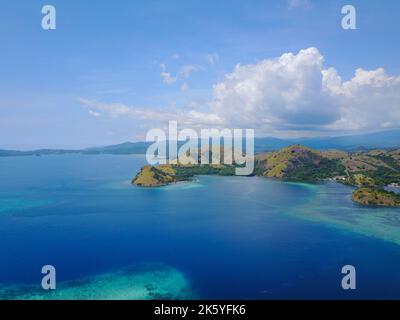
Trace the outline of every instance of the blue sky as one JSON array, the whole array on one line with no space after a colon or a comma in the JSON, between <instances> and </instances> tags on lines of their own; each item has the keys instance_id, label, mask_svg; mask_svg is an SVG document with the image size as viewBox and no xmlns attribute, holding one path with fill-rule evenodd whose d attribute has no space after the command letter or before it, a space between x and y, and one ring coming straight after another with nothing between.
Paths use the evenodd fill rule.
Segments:
<instances>
[{"instance_id":1,"label":"blue sky","mask_svg":"<svg viewBox=\"0 0 400 320\"><path fill-rule=\"evenodd\" d=\"M400 1L318 1L314 0L248 1L222 0L96 1L85 0L41 1L3 0L0 15L0 148L14 148L27 149L43 147L73 148L118 143L125 141L143 140L147 130L179 115L185 125L194 125L194 120L211 125L254 127L263 136L283 136L334 135L399 127L400 121L396 108L400 103L398 93L400 69L399 21ZM282 80L282 86L271 85L272 79L283 78L286 73L274 74L276 68L271 63L286 53L292 53L288 66L297 68L289 79ZM45 31L41 28L41 7L46 4L55 5L57 12L57 30ZM338 90L331 82L327 86L330 91L313 100L320 85L319 73L334 67L328 79L340 76L342 83L349 81ZM341 7L346 4L353 4L357 11L357 30L342 30L341 25ZM352 116L361 109L349 109L355 105L364 105L365 92L375 92L365 113L372 115L358 123ZM270 92L291 92L300 85L306 87L284 101ZM384 72L370 74L362 73L351 83L357 68L367 71L383 68ZM375 112L382 113L387 104L389 117L376 120ZM245 94L235 91L240 85L248 89ZM322 66L311 63L323 56ZM253 89L257 102L251 101ZM235 69L238 63L246 69ZM226 80L230 73L235 80ZM301 53L308 48L317 49ZM297 73L301 78L293 79Z\"/></svg>"}]
</instances>

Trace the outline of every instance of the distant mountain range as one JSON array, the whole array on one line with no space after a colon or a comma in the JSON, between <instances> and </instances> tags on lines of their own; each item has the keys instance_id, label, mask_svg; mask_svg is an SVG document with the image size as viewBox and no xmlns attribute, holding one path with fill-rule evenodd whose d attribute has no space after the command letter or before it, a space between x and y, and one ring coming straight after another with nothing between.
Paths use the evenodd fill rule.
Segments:
<instances>
[{"instance_id":1,"label":"distant mountain range","mask_svg":"<svg viewBox=\"0 0 400 320\"><path fill-rule=\"evenodd\" d=\"M335 137L315 138L284 139L272 138L255 138L255 150L256 152L277 150L294 144L298 144L319 150L335 149L348 151L352 151L374 149L379 149L400 148L400 129L367 134L353 135ZM51 149L44 149L28 151L6 150L0 150L0 156L19 156L42 155L67 154L73 153L86 154L144 154L151 143L145 142L127 142L120 144L101 147L95 147L77 150Z\"/></svg>"},{"instance_id":2,"label":"distant mountain range","mask_svg":"<svg viewBox=\"0 0 400 320\"><path fill-rule=\"evenodd\" d=\"M60 149L41 149L28 151L6 150L0 150L0 157L9 156L27 156L38 155L36 156L45 155L74 154L72 153L79 154L117 154L145 154L148 147L151 143L141 142L127 142L120 144L115 145L100 147L95 147L83 149L76 150Z\"/></svg>"},{"instance_id":3,"label":"distant mountain range","mask_svg":"<svg viewBox=\"0 0 400 320\"><path fill-rule=\"evenodd\" d=\"M396 148L400 147L400 129L395 130L391 130L373 133L333 137L315 138L310 138L288 139L284 140L275 138L258 138L255 142L255 149L258 151L271 150L275 150L295 144L303 145L318 150L335 149L349 151L354 151L366 149L377 149L381 148L385 149L392 148Z\"/></svg>"}]
</instances>

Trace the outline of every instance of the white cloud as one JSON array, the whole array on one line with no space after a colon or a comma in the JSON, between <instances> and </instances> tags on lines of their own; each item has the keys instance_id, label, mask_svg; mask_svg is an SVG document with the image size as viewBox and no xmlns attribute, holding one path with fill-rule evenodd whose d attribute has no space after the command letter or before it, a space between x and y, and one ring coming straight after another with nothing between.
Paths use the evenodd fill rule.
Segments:
<instances>
[{"instance_id":1,"label":"white cloud","mask_svg":"<svg viewBox=\"0 0 400 320\"><path fill-rule=\"evenodd\" d=\"M162 71L160 74L165 84L171 84L177 81L177 77L173 77L170 72L167 72L166 67L164 64L160 64Z\"/></svg>"},{"instance_id":2,"label":"white cloud","mask_svg":"<svg viewBox=\"0 0 400 320\"><path fill-rule=\"evenodd\" d=\"M225 76L224 80L214 86L214 94L210 106L211 112L217 114L228 123L235 126L250 126L266 133L277 132L309 132L333 130L349 131L354 130L376 130L384 128L400 126L400 76L395 77L387 75L382 68L371 71L357 69L355 75L351 80L344 82L334 68L324 69L324 56L315 48L309 48L301 51L297 54L287 53L276 59L268 59L255 64L241 66L237 65L233 72Z\"/></svg>"},{"instance_id":3,"label":"white cloud","mask_svg":"<svg viewBox=\"0 0 400 320\"><path fill-rule=\"evenodd\" d=\"M106 114L112 117L129 117L136 118L144 120L163 120L162 114L156 110L149 108L143 108L137 107L133 108L121 103L102 103L94 100L79 98L78 100L81 105L89 109L89 113L91 111L96 113L100 115L102 114Z\"/></svg>"},{"instance_id":4,"label":"white cloud","mask_svg":"<svg viewBox=\"0 0 400 320\"><path fill-rule=\"evenodd\" d=\"M158 126L167 124L169 120L174 120L178 121L179 125L197 128L211 126L222 126L223 120L218 115L207 112L200 111L190 108L183 110L180 109L150 108L131 106L119 103L104 103L89 99L79 98L78 101L84 107L101 114L106 114L114 118L123 117L127 117L135 120L139 120L142 125L150 128L156 125Z\"/></svg>"},{"instance_id":5,"label":"white cloud","mask_svg":"<svg viewBox=\"0 0 400 320\"><path fill-rule=\"evenodd\" d=\"M253 64L238 65L218 83L214 85L212 97L208 102L203 104L201 112L199 106L170 110L162 109L130 107L122 104L104 104L94 101L81 99L81 104L98 113L106 113L112 116L128 116L141 119L150 123L174 120L185 126L218 126L256 129L257 135L279 135L283 136L294 135L315 135L332 132L371 131L396 127L400 127L400 76L390 76L381 68L374 70L357 69L353 78L344 82L334 67L324 67L324 56L315 48L307 48L296 53L286 53L275 59L266 59ZM188 77L193 70L189 67L185 73ZM186 90L186 82L181 87L182 92Z\"/></svg>"},{"instance_id":6,"label":"white cloud","mask_svg":"<svg viewBox=\"0 0 400 320\"><path fill-rule=\"evenodd\" d=\"M400 126L400 76L391 76L387 75L384 69L380 68L370 71L364 70L360 68L356 70L354 77L350 81L342 82L338 75L333 83L327 80L327 85L330 89L334 98L337 100L341 116L342 117L328 127L339 130L359 129L364 130L376 130Z\"/></svg>"},{"instance_id":7,"label":"white cloud","mask_svg":"<svg viewBox=\"0 0 400 320\"><path fill-rule=\"evenodd\" d=\"M167 68L165 64L160 64L161 69L162 71L160 74L165 84L172 84L180 80L186 79L190 78L190 77L192 73L197 71L202 70L202 67L197 65L184 65L180 67L178 72L176 76L173 76L169 71L168 73Z\"/></svg>"},{"instance_id":8,"label":"white cloud","mask_svg":"<svg viewBox=\"0 0 400 320\"><path fill-rule=\"evenodd\" d=\"M224 80L214 86L214 97L210 104L211 109L216 113L221 115L230 123L237 126L245 124L252 127L257 128L288 130L305 130L309 127L321 126L334 122L339 116L338 111L332 104L332 100L329 93L325 93L322 89L322 73L323 58L316 48L309 48L296 55L290 53L284 54L277 59L265 60L255 64L243 65L237 65L232 73L225 76Z\"/></svg>"},{"instance_id":9,"label":"white cloud","mask_svg":"<svg viewBox=\"0 0 400 320\"><path fill-rule=\"evenodd\" d=\"M161 76L163 79L164 83L169 84L175 83L177 80L177 78L172 76L171 75L169 72L163 72L162 71Z\"/></svg>"},{"instance_id":10,"label":"white cloud","mask_svg":"<svg viewBox=\"0 0 400 320\"><path fill-rule=\"evenodd\" d=\"M215 53L209 53L211 54L207 54L206 57L207 60L210 65L214 65L219 62L219 55Z\"/></svg>"},{"instance_id":11,"label":"white cloud","mask_svg":"<svg viewBox=\"0 0 400 320\"><path fill-rule=\"evenodd\" d=\"M182 79L186 79L190 77L193 72L198 71L202 69L200 66L194 65L185 65L181 67L178 73L178 77Z\"/></svg>"},{"instance_id":12,"label":"white cloud","mask_svg":"<svg viewBox=\"0 0 400 320\"><path fill-rule=\"evenodd\" d=\"M88 110L88 113L93 116L95 117L99 117L102 115L100 113L92 110Z\"/></svg>"}]
</instances>

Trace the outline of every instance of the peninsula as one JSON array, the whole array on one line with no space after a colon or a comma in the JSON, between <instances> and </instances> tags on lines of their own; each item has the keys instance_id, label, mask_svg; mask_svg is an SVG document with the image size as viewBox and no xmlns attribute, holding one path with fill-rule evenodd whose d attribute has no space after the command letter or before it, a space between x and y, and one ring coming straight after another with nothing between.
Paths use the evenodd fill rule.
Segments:
<instances>
[{"instance_id":1,"label":"peninsula","mask_svg":"<svg viewBox=\"0 0 400 320\"><path fill-rule=\"evenodd\" d=\"M395 206L400 205L400 195L384 190L386 185L398 185L400 181L400 149L390 150L372 150L360 152L348 152L335 150L319 151L299 145L294 145L271 152L260 153L255 156L255 168L253 175L289 181L308 182L316 182L324 180L330 180L357 187L352 196L353 201L364 205ZM154 187L163 186L181 181L191 180L197 175L222 175L227 176L235 174L235 165L188 165L176 164L172 165L144 166L132 181L134 185L145 187Z\"/></svg>"}]
</instances>

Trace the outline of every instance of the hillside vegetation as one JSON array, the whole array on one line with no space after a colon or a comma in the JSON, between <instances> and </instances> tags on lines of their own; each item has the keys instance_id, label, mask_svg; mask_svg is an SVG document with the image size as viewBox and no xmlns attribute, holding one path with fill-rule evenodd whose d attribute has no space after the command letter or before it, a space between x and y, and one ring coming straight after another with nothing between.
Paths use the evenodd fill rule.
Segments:
<instances>
[{"instance_id":1,"label":"hillside vegetation","mask_svg":"<svg viewBox=\"0 0 400 320\"><path fill-rule=\"evenodd\" d=\"M132 181L132 184L144 187L151 187L162 186L182 181L188 181L193 179L197 175L217 175L226 176L235 174L235 167L231 165L166 165L152 166L148 165L143 167Z\"/></svg>"},{"instance_id":2,"label":"hillside vegetation","mask_svg":"<svg viewBox=\"0 0 400 320\"><path fill-rule=\"evenodd\" d=\"M142 168L141 170L133 180L132 182L137 185L140 186L150 187L166 185L178 181L174 177L175 171L169 165L168 167L164 166L156 166L158 167L147 165Z\"/></svg>"},{"instance_id":3,"label":"hillside vegetation","mask_svg":"<svg viewBox=\"0 0 400 320\"><path fill-rule=\"evenodd\" d=\"M276 151L257 154L255 158L255 166L254 175L277 179L308 182L324 180L328 179L360 188L353 194L353 200L362 204L391 205L396 205L393 201L398 198L382 189L387 185L400 186L400 150L373 150L362 152L347 152L334 150L324 151L318 151L299 145L294 145ZM131 182L136 185L150 187L164 185L181 181L191 180L196 175L235 175L235 165L176 165L145 166Z\"/></svg>"},{"instance_id":4,"label":"hillside vegetation","mask_svg":"<svg viewBox=\"0 0 400 320\"><path fill-rule=\"evenodd\" d=\"M320 153L310 148L298 145L284 148L276 152L273 152L264 157L264 159L257 162L258 173L266 177L302 181L315 181L341 175L345 173L345 169L339 160L326 158Z\"/></svg>"},{"instance_id":5,"label":"hillside vegetation","mask_svg":"<svg viewBox=\"0 0 400 320\"><path fill-rule=\"evenodd\" d=\"M373 206L400 206L400 196L392 192L386 191L381 189L367 188L358 188L352 195L352 199L356 202L364 205Z\"/></svg>"},{"instance_id":6,"label":"hillside vegetation","mask_svg":"<svg viewBox=\"0 0 400 320\"><path fill-rule=\"evenodd\" d=\"M374 150L363 152L348 152L335 150L323 151L317 151L310 148L298 145L294 145L274 152L261 153L256 156L256 174L273 178L310 181L330 178L347 184L361 187L364 186L375 186L380 187L395 183L400 183L400 149L392 150Z\"/></svg>"}]
</instances>

